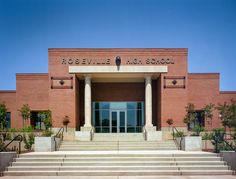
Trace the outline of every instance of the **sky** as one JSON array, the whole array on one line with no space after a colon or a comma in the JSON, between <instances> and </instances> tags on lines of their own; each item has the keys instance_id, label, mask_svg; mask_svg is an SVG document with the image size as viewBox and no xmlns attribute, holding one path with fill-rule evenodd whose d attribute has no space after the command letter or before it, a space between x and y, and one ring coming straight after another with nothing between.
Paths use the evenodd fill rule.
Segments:
<instances>
[{"instance_id":1,"label":"sky","mask_svg":"<svg viewBox=\"0 0 236 179\"><path fill-rule=\"evenodd\" d=\"M236 90L236 0L0 0L0 90L13 90L16 88L15 73L48 73L48 48L188 48L188 58L189 72L220 72L220 90Z\"/></svg>"}]
</instances>

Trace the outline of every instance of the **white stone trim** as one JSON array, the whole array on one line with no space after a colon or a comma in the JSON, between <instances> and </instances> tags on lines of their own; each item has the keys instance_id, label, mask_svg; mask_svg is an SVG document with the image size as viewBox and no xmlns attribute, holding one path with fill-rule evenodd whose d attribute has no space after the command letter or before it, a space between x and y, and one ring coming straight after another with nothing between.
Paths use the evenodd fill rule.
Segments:
<instances>
[{"instance_id":1,"label":"white stone trim","mask_svg":"<svg viewBox=\"0 0 236 179\"><path fill-rule=\"evenodd\" d=\"M113 66L69 66L69 73L91 73L89 74L98 73L164 73L168 72L168 66L164 66L164 65L162 66L119 66L121 67Z\"/></svg>"}]
</instances>

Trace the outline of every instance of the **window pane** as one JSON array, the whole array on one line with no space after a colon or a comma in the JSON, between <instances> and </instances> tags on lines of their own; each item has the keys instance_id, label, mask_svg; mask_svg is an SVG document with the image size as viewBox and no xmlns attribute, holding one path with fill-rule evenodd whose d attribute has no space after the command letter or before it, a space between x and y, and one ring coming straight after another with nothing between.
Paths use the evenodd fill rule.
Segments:
<instances>
[{"instance_id":1,"label":"window pane","mask_svg":"<svg viewBox=\"0 0 236 179\"><path fill-rule=\"evenodd\" d=\"M6 126L7 128L11 128L11 112L7 112L6 115Z\"/></svg>"},{"instance_id":2,"label":"window pane","mask_svg":"<svg viewBox=\"0 0 236 179\"><path fill-rule=\"evenodd\" d=\"M110 102L110 109L126 109L126 102Z\"/></svg>"},{"instance_id":3,"label":"window pane","mask_svg":"<svg viewBox=\"0 0 236 179\"><path fill-rule=\"evenodd\" d=\"M112 127L116 127L117 125L117 112L112 112Z\"/></svg>"},{"instance_id":4,"label":"window pane","mask_svg":"<svg viewBox=\"0 0 236 179\"><path fill-rule=\"evenodd\" d=\"M109 109L109 103L107 102L100 102L100 109Z\"/></svg>"},{"instance_id":5,"label":"window pane","mask_svg":"<svg viewBox=\"0 0 236 179\"><path fill-rule=\"evenodd\" d=\"M127 105L127 109L137 109L137 102L128 102Z\"/></svg>"},{"instance_id":6,"label":"window pane","mask_svg":"<svg viewBox=\"0 0 236 179\"><path fill-rule=\"evenodd\" d=\"M100 126L100 111L95 111L95 127Z\"/></svg>"},{"instance_id":7,"label":"window pane","mask_svg":"<svg viewBox=\"0 0 236 179\"><path fill-rule=\"evenodd\" d=\"M127 127L136 126L136 113L135 115L136 111L137 110L128 110L127 113Z\"/></svg>"},{"instance_id":8,"label":"window pane","mask_svg":"<svg viewBox=\"0 0 236 179\"><path fill-rule=\"evenodd\" d=\"M109 111L107 110L103 110L102 113L102 119L101 117L102 123L102 127L106 126L107 127L111 126L109 124Z\"/></svg>"}]
</instances>

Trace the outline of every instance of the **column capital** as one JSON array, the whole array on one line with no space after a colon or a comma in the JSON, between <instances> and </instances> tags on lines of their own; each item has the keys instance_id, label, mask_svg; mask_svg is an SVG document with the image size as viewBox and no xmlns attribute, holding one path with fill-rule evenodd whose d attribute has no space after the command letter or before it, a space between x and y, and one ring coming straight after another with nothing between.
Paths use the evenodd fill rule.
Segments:
<instances>
[{"instance_id":1,"label":"column capital","mask_svg":"<svg viewBox=\"0 0 236 179\"><path fill-rule=\"evenodd\" d=\"M83 76L85 77L83 78L87 79L91 79L91 74L87 74Z\"/></svg>"},{"instance_id":2,"label":"column capital","mask_svg":"<svg viewBox=\"0 0 236 179\"><path fill-rule=\"evenodd\" d=\"M144 77L146 79L151 79L152 78L152 74L145 74Z\"/></svg>"}]
</instances>

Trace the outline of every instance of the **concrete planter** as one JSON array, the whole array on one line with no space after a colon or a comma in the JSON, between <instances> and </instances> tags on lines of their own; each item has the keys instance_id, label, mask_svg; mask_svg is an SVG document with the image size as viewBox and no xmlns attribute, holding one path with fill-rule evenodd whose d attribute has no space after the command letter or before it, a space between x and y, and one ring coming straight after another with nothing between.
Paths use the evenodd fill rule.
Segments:
<instances>
[{"instance_id":1,"label":"concrete planter","mask_svg":"<svg viewBox=\"0 0 236 179\"><path fill-rule=\"evenodd\" d=\"M34 151L37 152L48 152L55 151L55 143L54 136L50 136L52 137L35 137Z\"/></svg>"},{"instance_id":2,"label":"concrete planter","mask_svg":"<svg viewBox=\"0 0 236 179\"><path fill-rule=\"evenodd\" d=\"M181 142L181 150L188 151L201 151L202 149L202 137L200 136L186 136L185 138L184 136Z\"/></svg>"},{"instance_id":3,"label":"concrete planter","mask_svg":"<svg viewBox=\"0 0 236 179\"><path fill-rule=\"evenodd\" d=\"M207 151L208 150L214 150L214 146L211 141L212 140L202 140L202 149Z\"/></svg>"}]
</instances>

